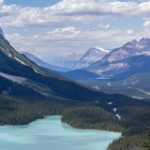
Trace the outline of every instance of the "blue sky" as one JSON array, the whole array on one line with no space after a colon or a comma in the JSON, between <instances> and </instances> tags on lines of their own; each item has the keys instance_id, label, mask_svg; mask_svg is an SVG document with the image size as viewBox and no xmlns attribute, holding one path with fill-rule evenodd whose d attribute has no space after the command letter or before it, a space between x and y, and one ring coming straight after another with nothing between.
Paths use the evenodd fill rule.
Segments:
<instances>
[{"instance_id":1,"label":"blue sky","mask_svg":"<svg viewBox=\"0 0 150 150\"><path fill-rule=\"evenodd\" d=\"M132 0L128 1L122 0L12 0L0 0L0 25L3 29L6 37L15 48L19 51L27 51L41 58L46 58L59 57L71 54L72 53L83 53L87 50L94 45L108 49L112 49L120 46L126 42L135 39L139 39L143 37L149 37L150 33L150 0Z\"/></svg>"},{"instance_id":2,"label":"blue sky","mask_svg":"<svg viewBox=\"0 0 150 150\"><path fill-rule=\"evenodd\" d=\"M40 7L45 7L49 5L52 5L60 1L61 0L5 0L5 2L4 3L8 5L13 4L25 6Z\"/></svg>"}]
</instances>

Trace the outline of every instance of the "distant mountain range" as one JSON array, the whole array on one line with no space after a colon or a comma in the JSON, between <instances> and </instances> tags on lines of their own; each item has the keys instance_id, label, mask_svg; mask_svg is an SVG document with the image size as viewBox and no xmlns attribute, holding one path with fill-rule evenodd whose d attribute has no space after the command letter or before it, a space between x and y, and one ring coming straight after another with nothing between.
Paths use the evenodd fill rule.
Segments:
<instances>
[{"instance_id":1,"label":"distant mountain range","mask_svg":"<svg viewBox=\"0 0 150 150\"><path fill-rule=\"evenodd\" d=\"M100 78L87 80L85 79L81 81L97 89L99 89L103 91L107 91L109 93L119 93L138 98L142 99L143 98L150 98L150 85L148 84L150 75L150 38L142 38L141 40L137 41L138 40L134 40L132 41L127 43L121 47L113 50L110 53L105 55L101 60L94 63L88 67L86 69L91 72L99 74Z\"/></svg>"},{"instance_id":2,"label":"distant mountain range","mask_svg":"<svg viewBox=\"0 0 150 150\"><path fill-rule=\"evenodd\" d=\"M109 75L114 76L114 75L122 73L126 71L131 67L133 66L131 60L134 64L134 62L136 58L139 59L139 56L141 54L148 55L148 54L150 51L150 39L148 38L142 38L141 40L137 41L138 40L134 40L130 42L129 42L122 46L113 50L109 53L105 55L102 59L92 64L85 69L87 70L96 73L100 75ZM142 63L143 59L140 59L141 60L137 63ZM130 64L129 62L130 60Z\"/></svg>"},{"instance_id":3,"label":"distant mountain range","mask_svg":"<svg viewBox=\"0 0 150 150\"><path fill-rule=\"evenodd\" d=\"M73 71L63 74L66 76L71 78L72 79L82 80L82 79L86 80L87 78L86 74L92 75L87 79L91 79L94 76L90 73L93 73L100 78L103 79L120 80L128 77L133 75L137 73L144 73L149 72L150 64L149 58L150 54L150 39L148 38L143 38L139 41L135 40L129 42L118 48L116 48L109 52L108 50L104 50L100 48L94 47L88 50L81 58L76 64L76 66L81 67L81 69L77 69ZM87 67L83 66L90 64L91 62L92 64ZM79 74L82 74L82 78L79 78ZM83 77L83 73L84 71L84 76ZM87 72L85 72L86 69ZM77 78L74 77L76 76Z\"/></svg>"},{"instance_id":4,"label":"distant mountain range","mask_svg":"<svg viewBox=\"0 0 150 150\"><path fill-rule=\"evenodd\" d=\"M36 63L37 65L49 70L54 71L61 75L74 80L90 79L94 78L98 78L100 76L96 74L89 71L88 71L81 69L72 70L72 71L70 70L69 72L69 69L61 67L51 65L45 62L41 59L40 59L32 54L31 54L27 52L22 52L22 55L26 56L28 58L32 61Z\"/></svg>"},{"instance_id":5,"label":"distant mountain range","mask_svg":"<svg viewBox=\"0 0 150 150\"><path fill-rule=\"evenodd\" d=\"M79 61L79 60L81 56L81 54L71 53L73 54L70 54L66 56L57 56L53 58L50 60L49 60L46 58L43 59L47 61L46 62L50 63L50 64L62 67L69 68L71 70L76 69L75 66L76 62Z\"/></svg>"},{"instance_id":6,"label":"distant mountain range","mask_svg":"<svg viewBox=\"0 0 150 150\"><path fill-rule=\"evenodd\" d=\"M69 69L61 67L55 66L52 65L45 62L41 59L40 59L32 54L27 52L23 52L22 54L26 56L28 58L34 62L38 65L42 67L46 68L53 71L64 72L70 71L69 70Z\"/></svg>"},{"instance_id":7,"label":"distant mountain range","mask_svg":"<svg viewBox=\"0 0 150 150\"><path fill-rule=\"evenodd\" d=\"M91 48L82 55L73 53L73 54L70 55L65 57L59 57L54 59L53 62L55 64L59 66L63 66L64 67L72 69L70 70L76 69L80 69L88 66L104 57L104 56L110 52L110 51L103 48L97 47L98 46L94 46Z\"/></svg>"}]
</instances>

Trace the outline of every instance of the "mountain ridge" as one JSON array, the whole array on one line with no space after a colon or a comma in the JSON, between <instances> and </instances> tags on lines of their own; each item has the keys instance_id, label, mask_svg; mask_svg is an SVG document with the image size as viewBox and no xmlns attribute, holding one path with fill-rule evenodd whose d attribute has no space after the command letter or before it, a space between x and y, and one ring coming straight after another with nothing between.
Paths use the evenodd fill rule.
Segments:
<instances>
[{"instance_id":1,"label":"mountain ridge","mask_svg":"<svg viewBox=\"0 0 150 150\"><path fill-rule=\"evenodd\" d=\"M109 53L109 50L107 50L103 48L101 48L97 46L94 46L90 48L83 54L79 54L73 53L65 57L58 57L55 59L54 59L52 64L56 64L58 66L66 67L72 69L70 70L81 69L88 66L94 62L95 62L101 59L105 54Z\"/></svg>"},{"instance_id":2,"label":"mountain ridge","mask_svg":"<svg viewBox=\"0 0 150 150\"><path fill-rule=\"evenodd\" d=\"M106 54L101 60L96 62L92 64L88 67L87 66L86 70L96 73L100 75L101 74L107 74L108 71L114 70L114 73L117 74L117 73L125 71L129 67L126 63L122 63L121 60L123 60L139 54L145 53L150 51L150 38L143 38L139 40L140 41L135 40L128 42L122 46L118 48L113 49L110 53ZM118 63L114 63L118 61L120 63L116 64Z\"/></svg>"},{"instance_id":3,"label":"mountain ridge","mask_svg":"<svg viewBox=\"0 0 150 150\"><path fill-rule=\"evenodd\" d=\"M57 66L52 65L47 63L41 59L40 59L36 56L28 52L22 52L21 54L26 56L27 57L32 61L36 63L36 64L40 66L48 69L53 71L64 72L69 71L69 69Z\"/></svg>"}]
</instances>

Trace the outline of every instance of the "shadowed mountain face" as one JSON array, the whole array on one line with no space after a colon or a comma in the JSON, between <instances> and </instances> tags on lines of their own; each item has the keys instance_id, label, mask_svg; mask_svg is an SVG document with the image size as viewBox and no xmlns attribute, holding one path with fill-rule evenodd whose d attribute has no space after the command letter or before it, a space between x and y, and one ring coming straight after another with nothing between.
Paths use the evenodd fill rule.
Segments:
<instances>
[{"instance_id":1,"label":"shadowed mountain face","mask_svg":"<svg viewBox=\"0 0 150 150\"><path fill-rule=\"evenodd\" d=\"M26 57L17 52L9 43L6 39L2 38L0 38L0 86L0 92L1 94L10 95L30 96L53 97L58 97L70 99L83 100L103 100L116 99L116 97L124 99L128 99L128 98L121 95L110 95L97 91L91 89L78 84L55 73L50 71L48 71L40 67Z\"/></svg>"}]
</instances>

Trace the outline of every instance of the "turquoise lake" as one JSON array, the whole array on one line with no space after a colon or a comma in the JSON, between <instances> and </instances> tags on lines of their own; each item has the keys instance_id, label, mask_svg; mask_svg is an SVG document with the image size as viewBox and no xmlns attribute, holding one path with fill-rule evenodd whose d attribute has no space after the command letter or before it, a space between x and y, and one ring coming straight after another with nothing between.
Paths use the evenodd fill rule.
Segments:
<instances>
[{"instance_id":1,"label":"turquoise lake","mask_svg":"<svg viewBox=\"0 0 150 150\"><path fill-rule=\"evenodd\" d=\"M45 117L47 118L37 120L27 125L15 126L1 126L0 129L0 150L106 150L106 149L111 142L115 139L121 136L121 134L117 133L101 131L93 130L89 130L75 129L66 124L62 123L61 121L61 117L57 116L52 116L50 117Z\"/></svg>"}]
</instances>

